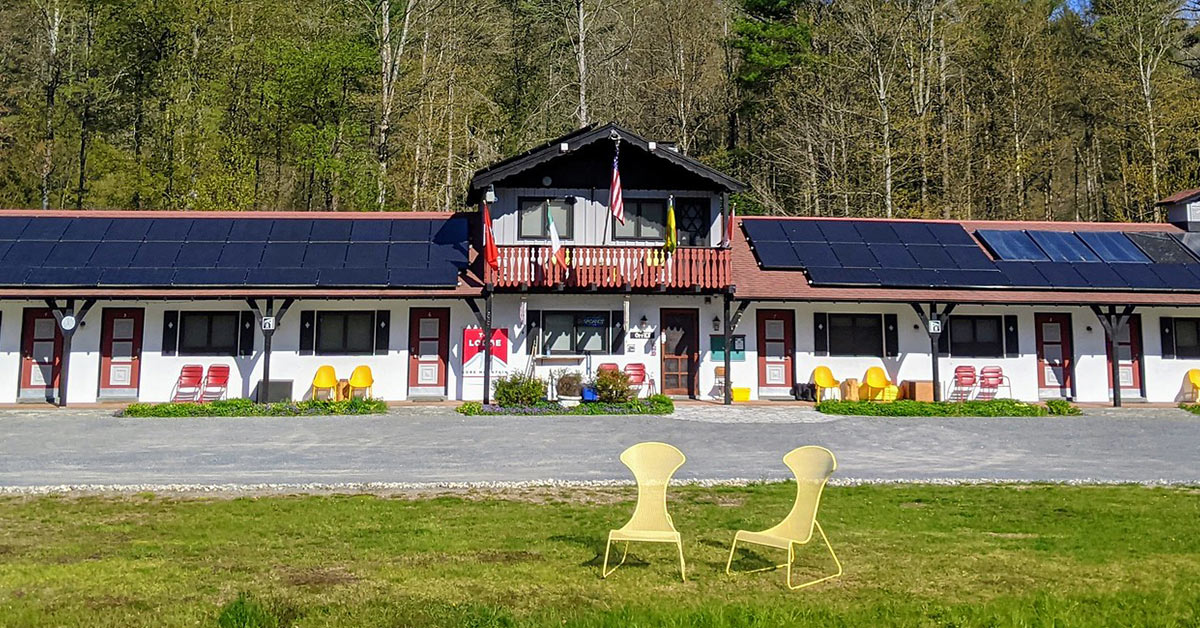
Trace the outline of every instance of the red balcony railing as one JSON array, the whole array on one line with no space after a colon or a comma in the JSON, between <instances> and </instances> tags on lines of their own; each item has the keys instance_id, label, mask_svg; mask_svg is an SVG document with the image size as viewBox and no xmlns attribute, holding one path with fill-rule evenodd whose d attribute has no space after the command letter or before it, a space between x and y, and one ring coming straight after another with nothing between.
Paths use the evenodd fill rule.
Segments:
<instances>
[{"instance_id":1,"label":"red balcony railing","mask_svg":"<svg viewBox=\"0 0 1200 628\"><path fill-rule=\"evenodd\" d=\"M731 283L730 250L714 248L680 248L668 255L660 248L566 246L566 267L551 260L550 246L500 246L499 251L499 269L494 271L487 266L486 280L499 288L547 288L560 286L578 288L620 289L627 286L633 289L696 289L711 290L722 289Z\"/></svg>"}]
</instances>

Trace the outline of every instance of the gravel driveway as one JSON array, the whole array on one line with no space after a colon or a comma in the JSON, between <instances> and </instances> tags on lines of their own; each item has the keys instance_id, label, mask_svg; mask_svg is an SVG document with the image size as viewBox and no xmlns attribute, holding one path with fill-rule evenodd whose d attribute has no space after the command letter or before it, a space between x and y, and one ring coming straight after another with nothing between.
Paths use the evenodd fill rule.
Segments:
<instances>
[{"instance_id":1,"label":"gravel driveway","mask_svg":"<svg viewBox=\"0 0 1200 628\"><path fill-rule=\"evenodd\" d=\"M47 490L51 487L161 487L167 485L352 485L368 483L435 485L507 482L606 482L632 479L617 458L623 448L643 440L667 441L681 448L689 458L676 477L687 480L754 480L787 478L780 456L795 446L820 443L837 453L839 481L990 481L1121 482L1200 484L1200 418L1174 409L1134 409L1073 418L874 418L826 416L797 406L692 406L683 406L674 417L461 417L446 407L401 407L382 417L118 419L103 411L12 410L0 413L0 491Z\"/></svg>"}]
</instances>

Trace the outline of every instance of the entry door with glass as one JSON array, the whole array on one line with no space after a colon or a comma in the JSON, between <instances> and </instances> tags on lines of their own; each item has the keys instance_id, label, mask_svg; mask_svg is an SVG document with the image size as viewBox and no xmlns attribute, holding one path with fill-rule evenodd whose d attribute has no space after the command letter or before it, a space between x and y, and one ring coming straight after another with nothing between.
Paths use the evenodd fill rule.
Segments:
<instances>
[{"instance_id":1,"label":"entry door with glass","mask_svg":"<svg viewBox=\"0 0 1200 628\"><path fill-rule=\"evenodd\" d=\"M660 312L663 338L662 369L662 393L668 395L691 397L695 395L699 352L699 312L694 309L664 309Z\"/></svg>"},{"instance_id":2,"label":"entry door with glass","mask_svg":"<svg viewBox=\"0 0 1200 628\"><path fill-rule=\"evenodd\" d=\"M1144 396L1142 388L1141 341L1140 315L1135 314L1130 316L1128 323L1118 335L1117 342L1118 358L1118 374L1122 397L1126 399ZM1108 360L1108 388L1110 399L1112 395L1112 354L1106 338L1106 353Z\"/></svg>"},{"instance_id":3,"label":"entry door with glass","mask_svg":"<svg viewBox=\"0 0 1200 628\"><path fill-rule=\"evenodd\" d=\"M140 376L140 356L142 340L143 309L131 309L105 308L102 316L99 393L100 399L137 399Z\"/></svg>"},{"instance_id":4,"label":"entry door with glass","mask_svg":"<svg viewBox=\"0 0 1200 628\"><path fill-rule=\"evenodd\" d=\"M63 339L52 311L46 308L26 308L23 314L19 398L24 399L40 399L51 401L56 399L62 353Z\"/></svg>"},{"instance_id":5,"label":"entry door with glass","mask_svg":"<svg viewBox=\"0 0 1200 628\"><path fill-rule=\"evenodd\" d=\"M447 370L448 364L450 311L445 308L413 308L410 314L409 361L409 397L445 397L447 386Z\"/></svg>"},{"instance_id":6,"label":"entry door with glass","mask_svg":"<svg viewBox=\"0 0 1200 628\"><path fill-rule=\"evenodd\" d=\"M1035 313L1036 344L1038 360L1038 381L1040 398L1059 398L1068 399L1074 396L1073 385L1073 357L1071 315L1063 313Z\"/></svg>"},{"instance_id":7,"label":"entry door with glass","mask_svg":"<svg viewBox=\"0 0 1200 628\"><path fill-rule=\"evenodd\" d=\"M794 381L793 370L793 358L795 337L794 314L791 310L758 310L757 315L759 378L759 395L766 398L791 396Z\"/></svg>"}]
</instances>

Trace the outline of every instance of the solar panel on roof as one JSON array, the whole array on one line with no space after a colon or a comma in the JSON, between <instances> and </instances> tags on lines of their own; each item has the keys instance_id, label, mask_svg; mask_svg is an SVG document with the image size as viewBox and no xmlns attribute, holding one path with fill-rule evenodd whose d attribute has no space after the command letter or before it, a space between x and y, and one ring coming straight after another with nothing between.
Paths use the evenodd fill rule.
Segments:
<instances>
[{"instance_id":1,"label":"solar panel on roof","mask_svg":"<svg viewBox=\"0 0 1200 628\"><path fill-rule=\"evenodd\" d=\"M309 234L309 240L315 242L349 242L352 224L349 220L331 219L320 219L313 221L311 230Z\"/></svg>"},{"instance_id":2,"label":"solar panel on roof","mask_svg":"<svg viewBox=\"0 0 1200 628\"><path fill-rule=\"evenodd\" d=\"M23 280L26 285L41 286L94 286L98 284L102 270L94 267L73 267L43 267L31 268Z\"/></svg>"},{"instance_id":3,"label":"solar panel on roof","mask_svg":"<svg viewBox=\"0 0 1200 628\"><path fill-rule=\"evenodd\" d=\"M20 235L20 240L30 240L59 241L71 222L71 220L66 218L39 218L31 219Z\"/></svg>"},{"instance_id":4,"label":"solar panel on roof","mask_svg":"<svg viewBox=\"0 0 1200 628\"><path fill-rule=\"evenodd\" d=\"M1011 285L1010 279L1002 272L995 270L972 270L950 269L940 269L936 271L945 285L949 287L967 288L984 287L1006 287Z\"/></svg>"},{"instance_id":5,"label":"solar panel on roof","mask_svg":"<svg viewBox=\"0 0 1200 628\"><path fill-rule=\"evenodd\" d=\"M279 219L274 221L268 239L272 242L308 242L312 226L312 222L307 220L295 219Z\"/></svg>"},{"instance_id":6,"label":"solar panel on roof","mask_svg":"<svg viewBox=\"0 0 1200 628\"><path fill-rule=\"evenodd\" d=\"M426 243L430 241L432 221L428 220L398 220L392 222L390 239L395 242L419 242Z\"/></svg>"},{"instance_id":7,"label":"solar panel on roof","mask_svg":"<svg viewBox=\"0 0 1200 628\"><path fill-rule=\"evenodd\" d=\"M995 268L995 264L978 245L962 246L944 246L945 252L950 256L958 268L966 270L986 270Z\"/></svg>"},{"instance_id":8,"label":"solar panel on roof","mask_svg":"<svg viewBox=\"0 0 1200 628\"><path fill-rule=\"evenodd\" d=\"M299 268L303 261L307 244L299 242L270 242L265 244L260 266L266 268Z\"/></svg>"},{"instance_id":9,"label":"solar panel on roof","mask_svg":"<svg viewBox=\"0 0 1200 628\"><path fill-rule=\"evenodd\" d=\"M355 220L351 229L350 240L356 243L373 242L386 242L390 239L391 226L391 222L387 220Z\"/></svg>"},{"instance_id":10,"label":"solar panel on roof","mask_svg":"<svg viewBox=\"0 0 1200 628\"><path fill-rule=\"evenodd\" d=\"M928 223L927 226L930 231L937 242L947 246L978 246L977 244L960 224L948 223Z\"/></svg>"},{"instance_id":11,"label":"solar panel on roof","mask_svg":"<svg viewBox=\"0 0 1200 628\"><path fill-rule=\"evenodd\" d=\"M345 266L349 268L376 267L382 267L387 265L388 243L368 242L366 243L356 243L348 248Z\"/></svg>"},{"instance_id":12,"label":"solar panel on roof","mask_svg":"<svg viewBox=\"0 0 1200 628\"><path fill-rule=\"evenodd\" d=\"M95 241L109 229L113 221L112 219L102 218L77 218L71 222L64 232L62 238L63 240L82 241Z\"/></svg>"},{"instance_id":13,"label":"solar panel on roof","mask_svg":"<svg viewBox=\"0 0 1200 628\"><path fill-rule=\"evenodd\" d=\"M61 242L55 245L47 258L47 264L61 267L80 266L87 266L98 246L97 242L76 242Z\"/></svg>"},{"instance_id":14,"label":"solar panel on roof","mask_svg":"<svg viewBox=\"0 0 1200 628\"><path fill-rule=\"evenodd\" d=\"M121 267L130 265L139 246L133 242L111 241L104 241L98 243L88 263L93 266L100 267Z\"/></svg>"},{"instance_id":15,"label":"solar panel on roof","mask_svg":"<svg viewBox=\"0 0 1200 628\"><path fill-rule=\"evenodd\" d=\"M824 235L814 221L802 220L788 220L779 222L787 238L791 242L813 243L811 242L826 242Z\"/></svg>"},{"instance_id":16,"label":"solar panel on roof","mask_svg":"<svg viewBox=\"0 0 1200 628\"><path fill-rule=\"evenodd\" d=\"M1009 261L1050 261L1047 256L1025 232L1009 230L977 230L977 234L991 250L998 259Z\"/></svg>"},{"instance_id":17,"label":"solar panel on roof","mask_svg":"<svg viewBox=\"0 0 1200 628\"><path fill-rule=\"evenodd\" d=\"M905 246L901 244L873 244L869 246L871 252L883 268L903 268L907 269L924 268L914 258L909 252Z\"/></svg>"},{"instance_id":18,"label":"solar panel on roof","mask_svg":"<svg viewBox=\"0 0 1200 628\"><path fill-rule=\"evenodd\" d=\"M843 267L849 267L872 268L880 267L880 265L866 244L859 244L845 243L834 246L834 252Z\"/></svg>"},{"instance_id":19,"label":"solar panel on roof","mask_svg":"<svg viewBox=\"0 0 1200 628\"><path fill-rule=\"evenodd\" d=\"M998 270L1004 274L1012 285L1018 287L1024 287L1037 288L1050 287L1050 283L1045 276L1038 272L1035 262L1001 262L994 263Z\"/></svg>"},{"instance_id":20,"label":"solar panel on roof","mask_svg":"<svg viewBox=\"0 0 1200 628\"><path fill-rule=\"evenodd\" d=\"M320 272L316 269L298 268L257 268L248 270L246 281L248 285L288 286L292 285L307 286L315 285Z\"/></svg>"},{"instance_id":21,"label":"solar panel on roof","mask_svg":"<svg viewBox=\"0 0 1200 628\"><path fill-rule=\"evenodd\" d=\"M203 241L210 242L219 241L223 242L227 239L232 229L234 221L231 219L224 219L208 218L195 220L185 239L192 242L197 241Z\"/></svg>"},{"instance_id":22,"label":"solar panel on roof","mask_svg":"<svg viewBox=\"0 0 1200 628\"><path fill-rule=\"evenodd\" d=\"M1180 241L1165 233L1139 232L1130 232L1125 234L1155 263L1181 264L1188 263L1194 263L1198 261L1181 245Z\"/></svg>"},{"instance_id":23,"label":"solar panel on roof","mask_svg":"<svg viewBox=\"0 0 1200 628\"><path fill-rule=\"evenodd\" d=\"M267 244L255 242L229 242L222 247L220 255L217 260L216 266L222 268L247 268L258 267L261 263Z\"/></svg>"},{"instance_id":24,"label":"solar panel on roof","mask_svg":"<svg viewBox=\"0 0 1200 628\"><path fill-rule=\"evenodd\" d=\"M825 237L827 241L835 243L857 243L862 244L864 240L852 221L830 220L818 221L818 226Z\"/></svg>"},{"instance_id":25,"label":"solar panel on roof","mask_svg":"<svg viewBox=\"0 0 1200 628\"><path fill-rule=\"evenodd\" d=\"M1106 263L1094 263L1080 262L1072 264L1072 268L1087 282L1087 287L1094 288L1108 288L1127 289L1129 284Z\"/></svg>"},{"instance_id":26,"label":"solar panel on roof","mask_svg":"<svg viewBox=\"0 0 1200 628\"><path fill-rule=\"evenodd\" d=\"M920 244L909 244L907 247L908 252L919 267L923 268L942 269L951 269L958 267L947 251L947 247L943 247L938 245Z\"/></svg>"},{"instance_id":27,"label":"solar panel on roof","mask_svg":"<svg viewBox=\"0 0 1200 628\"><path fill-rule=\"evenodd\" d=\"M182 267L212 267L216 265L224 247L224 243L199 241L195 242L188 241L181 244L176 259L175 265Z\"/></svg>"},{"instance_id":28,"label":"solar panel on roof","mask_svg":"<svg viewBox=\"0 0 1200 628\"><path fill-rule=\"evenodd\" d=\"M1147 263L1151 260L1122 233L1118 232L1084 231L1076 231L1076 235L1096 253L1100 260L1111 263Z\"/></svg>"},{"instance_id":29,"label":"solar panel on roof","mask_svg":"<svg viewBox=\"0 0 1200 628\"><path fill-rule=\"evenodd\" d=\"M338 268L344 265L349 245L345 243L329 242L315 242L308 245L303 261L303 266L309 268Z\"/></svg>"},{"instance_id":30,"label":"solar panel on roof","mask_svg":"<svg viewBox=\"0 0 1200 628\"><path fill-rule=\"evenodd\" d=\"M317 285L322 286L388 286L389 270L386 268L340 268L338 269L322 269L319 274Z\"/></svg>"},{"instance_id":31,"label":"solar panel on roof","mask_svg":"<svg viewBox=\"0 0 1200 628\"><path fill-rule=\"evenodd\" d=\"M846 285L879 286L880 282L872 270L863 268L813 267L805 270L813 285Z\"/></svg>"},{"instance_id":32,"label":"solar panel on roof","mask_svg":"<svg viewBox=\"0 0 1200 628\"><path fill-rule=\"evenodd\" d=\"M5 255L3 262L5 267L31 267L44 265L56 243L49 241L23 241L14 242Z\"/></svg>"},{"instance_id":33,"label":"solar panel on roof","mask_svg":"<svg viewBox=\"0 0 1200 628\"><path fill-rule=\"evenodd\" d=\"M913 222L897 222L892 224L892 228L898 237L899 241L907 244L936 245L940 245L941 243L925 224Z\"/></svg>"},{"instance_id":34,"label":"solar panel on roof","mask_svg":"<svg viewBox=\"0 0 1200 628\"><path fill-rule=\"evenodd\" d=\"M268 240L274 224L274 220L262 219L252 219L240 218L234 221L228 237L229 241L260 242L264 242Z\"/></svg>"},{"instance_id":35,"label":"solar panel on roof","mask_svg":"<svg viewBox=\"0 0 1200 628\"><path fill-rule=\"evenodd\" d=\"M410 271L394 269L390 271L388 285L392 287L454 287L457 283L458 271L452 267L439 266L421 270L414 270Z\"/></svg>"},{"instance_id":36,"label":"solar panel on roof","mask_svg":"<svg viewBox=\"0 0 1200 628\"><path fill-rule=\"evenodd\" d=\"M754 250L760 264L764 269L781 270L790 270L799 269L804 266L792 244L788 242L768 241L757 241Z\"/></svg>"},{"instance_id":37,"label":"solar panel on roof","mask_svg":"<svg viewBox=\"0 0 1200 628\"><path fill-rule=\"evenodd\" d=\"M900 239L892 228L890 224L880 221L856 221L852 223L864 242L869 244L888 243L899 243Z\"/></svg>"},{"instance_id":38,"label":"solar panel on roof","mask_svg":"<svg viewBox=\"0 0 1200 628\"><path fill-rule=\"evenodd\" d=\"M151 219L151 221L145 237L146 241L158 241L165 242L169 241L180 242L184 241L188 232L191 228L194 221L189 219L167 218Z\"/></svg>"},{"instance_id":39,"label":"solar panel on roof","mask_svg":"<svg viewBox=\"0 0 1200 628\"><path fill-rule=\"evenodd\" d=\"M411 243L394 243L389 245L388 260L388 268L420 268L428 266L429 258L429 245L417 246Z\"/></svg>"},{"instance_id":40,"label":"solar panel on roof","mask_svg":"<svg viewBox=\"0 0 1200 628\"><path fill-rule=\"evenodd\" d=\"M172 285L179 286L239 286L244 284L248 270L235 268L180 268L175 271L171 281Z\"/></svg>"},{"instance_id":41,"label":"solar panel on roof","mask_svg":"<svg viewBox=\"0 0 1200 628\"><path fill-rule=\"evenodd\" d=\"M918 288L939 286L944 279L934 270L895 268L882 268L872 270L883 287L914 287Z\"/></svg>"},{"instance_id":42,"label":"solar panel on roof","mask_svg":"<svg viewBox=\"0 0 1200 628\"><path fill-rule=\"evenodd\" d=\"M109 227L102 235L102 239L106 241L140 241L144 240L151 225L151 220L139 218L135 219L129 218L121 218L119 219L114 219Z\"/></svg>"},{"instance_id":43,"label":"solar panel on roof","mask_svg":"<svg viewBox=\"0 0 1200 628\"><path fill-rule=\"evenodd\" d=\"M1145 264L1111 264L1109 265L1132 289L1163 289L1169 286Z\"/></svg>"},{"instance_id":44,"label":"solar panel on roof","mask_svg":"<svg viewBox=\"0 0 1200 628\"><path fill-rule=\"evenodd\" d=\"M11 240L16 240L27 227L31 219L26 217L7 217L0 217L0 239Z\"/></svg>"},{"instance_id":45,"label":"solar panel on roof","mask_svg":"<svg viewBox=\"0 0 1200 628\"><path fill-rule=\"evenodd\" d=\"M813 266L838 266L839 262L834 252L833 246L827 243L799 243L790 245L799 258L800 265L804 267Z\"/></svg>"},{"instance_id":46,"label":"solar panel on roof","mask_svg":"<svg viewBox=\"0 0 1200 628\"><path fill-rule=\"evenodd\" d=\"M1170 288L1176 290L1195 290L1200 289L1200 279L1197 279L1197 275L1200 271L1200 264L1152 264L1145 267L1156 275Z\"/></svg>"},{"instance_id":47,"label":"solar panel on roof","mask_svg":"<svg viewBox=\"0 0 1200 628\"><path fill-rule=\"evenodd\" d=\"M750 219L748 220L743 220L741 224L748 238L753 242L773 241L782 242L789 241L781 225L781 221L773 220Z\"/></svg>"},{"instance_id":48,"label":"solar panel on roof","mask_svg":"<svg viewBox=\"0 0 1200 628\"><path fill-rule=\"evenodd\" d=\"M436 244L448 244L464 242L468 239L468 225L465 217L455 217L439 221L431 221L432 241Z\"/></svg>"},{"instance_id":49,"label":"solar panel on roof","mask_svg":"<svg viewBox=\"0 0 1200 628\"><path fill-rule=\"evenodd\" d=\"M180 242L165 242L147 241L137 245L137 251L130 263L131 266L147 268L158 267L168 268L174 265L179 252Z\"/></svg>"},{"instance_id":50,"label":"solar panel on roof","mask_svg":"<svg viewBox=\"0 0 1200 628\"><path fill-rule=\"evenodd\" d=\"M106 268L102 269L99 285L118 286L169 286L175 272L175 268L149 268L125 267L123 268Z\"/></svg>"},{"instance_id":51,"label":"solar panel on roof","mask_svg":"<svg viewBox=\"0 0 1200 628\"><path fill-rule=\"evenodd\" d=\"M31 269L27 268L17 268L6 268L4 273L0 273L0 286L23 286L25 278L29 273Z\"/></svg>"},{"instance_id":52,"label":"solar panel on roof","mask_svg":"<svg viewBox=\"0 0 1200 628\"><path fill-rule=\"evenodd\" d=\"M1052 287L1061 288L1085 288L1090 287L1087 281L1074 269L1072 264L1061 262L1035 263L1036 270L1044 276Z\"/></svg>"},{"instance_id":53,"label":"solar panel on roof","mask_svg":"<svg viewBox=\"0 0 1200 628\"><path fill-rule=\"evenodd\" d=\"M1030 237L1053 262L1093 262L1100 261L1098 256L1090 249L1073 232L1047 231L1035 231L1026 231Z\"/></svg>"}]
</instances>

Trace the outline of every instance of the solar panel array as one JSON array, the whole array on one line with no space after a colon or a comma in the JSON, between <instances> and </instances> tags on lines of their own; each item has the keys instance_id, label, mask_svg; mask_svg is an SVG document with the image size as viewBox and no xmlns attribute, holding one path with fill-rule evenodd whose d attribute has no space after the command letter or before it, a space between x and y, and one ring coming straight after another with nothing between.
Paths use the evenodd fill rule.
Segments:
<instances>
[{"instance_id":1,"label":"solar panel array","mask_svg":"<svg viewBox=\"0 0 1200 628\"><path fill-rule=\"evenodd\" d=\"M309 286L330 287L454 287L468 259L468 228L464 217L434 219L274 218L184 218L0 217L0 286L109 287L269 287Z\"/></svg>"},{"instance_id":2,"label":"solar panel array","mask_svg":"<svg viewBox=\"0 0 1200 628\"><path fill-rule=\"evenodd\" d=\"M975 233L993 254L991 258L961 225L952 223L894 222L815 219L795 220L749 219L742 223L761 267L770 270L803 270L813 285L836 285L901 287L1077 289L1118 290L1200 290L1200 239L1155 232L1082 232L1035 230L980 230Z\"/></svg>"}]
</instances>

